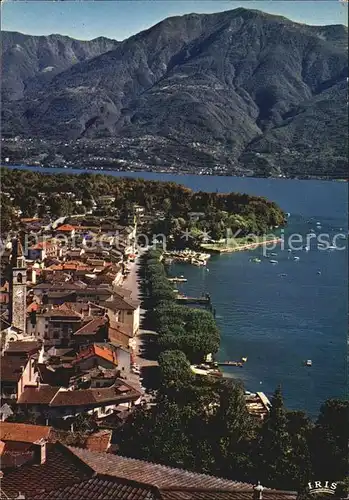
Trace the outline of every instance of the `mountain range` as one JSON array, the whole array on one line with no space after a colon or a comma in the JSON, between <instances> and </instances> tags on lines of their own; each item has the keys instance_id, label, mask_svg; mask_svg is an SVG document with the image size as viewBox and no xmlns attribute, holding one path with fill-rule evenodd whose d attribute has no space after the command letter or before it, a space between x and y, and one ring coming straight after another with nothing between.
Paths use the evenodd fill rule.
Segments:
<instances>
[{"instance_id":1,"label":"mountain range","mask_svg":"<svg viewBox=\"0 0 349 500\"><path fill-rule=\"evenodd\" d=\"M263 175L305 173L316 176L347 177L347 124L348 29L343 25L309 26L258 11L240 8L215 14L193 14L168 18L147 30L120 42L101 37L90 41L78 41L62 35L34 36L11 32L2 32L2 125L4 134L65 140L88 139L90 144L101 138L117 139L150 137L157 143L163 139L181 147L184 155L194 148L210 151L215 162L229 165L232 172L236 166Z\"/></svg>"}]
</instances>

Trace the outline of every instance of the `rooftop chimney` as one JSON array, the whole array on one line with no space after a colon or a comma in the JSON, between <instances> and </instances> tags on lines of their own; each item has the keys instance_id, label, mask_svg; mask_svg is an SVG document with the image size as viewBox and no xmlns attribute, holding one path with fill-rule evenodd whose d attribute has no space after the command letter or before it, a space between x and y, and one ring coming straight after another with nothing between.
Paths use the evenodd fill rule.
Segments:
<instances>
[{"instance_id":1,"label":"rooftop chimney","mask_svg":"<svg viewBox=\"0 0 349 500\"><path fill-rule=\"evenodd\" d=\"M253 495L254 500L262 500L263 498L263 493L264 487L260 484L259 480L256 486L254 486L254 490Z\"/></svg>"},{"instance_id":2,"label":"rooftop chimney","mask_svg":"<svg viewBox=\"0 0 349 500\"><path fill-rule=\"evenodd\" d=\"M41 465L45 463L46 461L46 440L42 439L40 439L34 443L35 463Z\"/></svg>"}]
</instances>

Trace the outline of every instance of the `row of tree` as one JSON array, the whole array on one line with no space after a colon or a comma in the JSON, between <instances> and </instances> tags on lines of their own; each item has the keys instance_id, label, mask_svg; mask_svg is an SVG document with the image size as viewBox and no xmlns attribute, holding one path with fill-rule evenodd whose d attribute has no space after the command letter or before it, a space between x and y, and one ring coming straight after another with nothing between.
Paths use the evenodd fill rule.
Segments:
<instances>
[{"instance_id":1,"label":"row of tree","mask_svg":"<svg viewBox=\"0 0 349 500\"><path fill-rule=\"evenodd\" d=\"M171 284L168 280L164 266L160 259L161 251L152 249L144 258L144 271L145 285L144 289L147 299L148 318L159 335L158 340L158 345L161 351L168 350L181 350L193 364L203 362L208 353L216 353L219 347L220 335L212 314L206 310L187 307L176 303L176 297Z\"/></svg>"}]
</instances>

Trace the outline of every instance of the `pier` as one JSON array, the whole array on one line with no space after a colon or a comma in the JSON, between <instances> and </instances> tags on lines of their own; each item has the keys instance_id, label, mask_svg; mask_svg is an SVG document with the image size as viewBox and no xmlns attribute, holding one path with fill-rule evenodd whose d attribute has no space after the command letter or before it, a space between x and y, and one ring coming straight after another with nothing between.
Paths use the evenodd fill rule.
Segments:
<instances>
[{"instance_id":1,"label":"pier","mask_svg":"<svg viewBox=\"0 0 349 500\"><path fill-rule=\"evenodd\" d=\"M187 279L183 277L171 277L173 278L168 278L169 283L170 282L177 283L182 283L187 282Z\"/></svg>"},{"instance_id":2,"label":"pier","mask_svg":"<svg viewBox=\"0 0 349 500\"><path fill-rule=\"evenodd\" d=\"M240 361L226 361L224 362L217 362L217 365L220 366L235 366L242 367L244 364L244 362Z\"/></svg>"},{"instance_id":3,"label":"pier","mask_svg":"<svg viewBox=\"0 0 349 500\"><path fill-rule=\"evenodd\" d=\"M211 300L210 297L192 297L180 295L176 299L177 303L188 304L192 304L205 305L209 306L211 304Z\"/></svg>"}]
</instances>

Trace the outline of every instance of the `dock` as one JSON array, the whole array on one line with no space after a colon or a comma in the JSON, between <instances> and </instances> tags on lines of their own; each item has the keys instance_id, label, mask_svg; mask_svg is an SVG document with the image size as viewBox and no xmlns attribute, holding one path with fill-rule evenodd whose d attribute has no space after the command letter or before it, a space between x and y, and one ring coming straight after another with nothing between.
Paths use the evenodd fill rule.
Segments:
<instances>
[{"instance_id":1,"label":"dock","mask_svg":"<svg viewBox=\"0 0 349 500\"><path fill-rule=\"evenodd\" d=\"M244 364L244 362L240 361L226 361L224 362L217 362L217 365L220 366L235 366L242 367Z\"/></svg>"},{"instance_id":2,"label":"dock","mask_svg":"<svg viewBox=\"0 0 349 500\"><path fill-rule=\"evenodd\" d=\"M208 305L210 305L211 301L210 297L195 297L183 296L181 295L176 298L177 303L188 304Z\"/></svg>"},{"instance_id":3,"label":"dock","mask_svg":"<svg viewBox=\"0 0 349 500\"><path fill-rule=\"evenodd\" d=\"M171 277L173 278L168 278L169 283L170 282L177 283L182 283L187 282L187 279L183 277Z\"/></svg>"}]
</instances>

